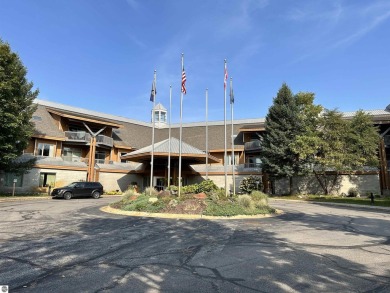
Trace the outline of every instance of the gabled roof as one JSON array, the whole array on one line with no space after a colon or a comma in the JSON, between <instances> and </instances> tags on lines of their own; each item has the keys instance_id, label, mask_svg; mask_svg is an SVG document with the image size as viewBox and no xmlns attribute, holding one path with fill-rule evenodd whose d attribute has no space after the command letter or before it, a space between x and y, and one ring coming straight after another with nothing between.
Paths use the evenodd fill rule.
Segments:
<instances>
[{"instance_id":1,"label":"gabled roof","mask_svg":"<svg viewBox=\"0 0 390 293\"><path fill-rule=\"evenodd\" d=\"M206 158L206 153L182 141L182 151L181 153L183 157L187 157L196 158L194 157L202 158ZM143 158L151 156L152 152L152 145L150 145L135 151L127 154L121 157L122 159L126 159ZM167 139L154 144L154 156L168 156L169 152L169 139ZM179 157L179 146L180 142L177 138L171 137L171 151L170 153L172 157ZM213 156L209 155L209 159L215 162L219 162L219 159Z\"/></svg>"},{"instance_id":2,"label":"gabled roof","mask_svg":"<svg viewBox=\"0 0 390 293\"><path fill-rule=\"evenodd\" d=\"M65 137L64 132L60 131L54 120L51 115L47 112L45 107L38 104L37 107L36 111L34 113L31 121L35 124L34 132L33 136L36 137L50 137L54 139L65 140Z\"/></svg>"},{"instance_id":3,"label":"gabled roof","mask_svg":"<svg viewBox=\"0 0 390 293\"><path fill-rule=\"evenodd\" d=\"M158 110L167 111L167 109L160 103L158 103L154 108L154 110Z\"/></svg>"}]
</instances>

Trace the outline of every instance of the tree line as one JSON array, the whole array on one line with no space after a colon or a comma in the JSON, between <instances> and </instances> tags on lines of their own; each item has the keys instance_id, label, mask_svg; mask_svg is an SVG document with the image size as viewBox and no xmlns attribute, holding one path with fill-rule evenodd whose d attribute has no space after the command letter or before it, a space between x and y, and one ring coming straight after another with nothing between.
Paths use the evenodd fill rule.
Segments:
<instances>
[{"instance_id":1,"label":"tree line","mask_svg":"<svg viewBox=\"0 0 390 293\"><path fill-rule=\"evenodd\" d=\"M268 174L272 179L289 178L289 186L290 194L293 194L293 177L310 174L314 176L323 190L324 194L329 194L335 186L341 174L351 174L357 171L362 171L368 167L378 167L378 156L379 134L378 129L373 123L371 116L361 110L357 111L353 117L343 117L342 113L335 109L331 110L325 109L320 105L314 105L315 94L310 92L300 92L294 95L285 82L279 90L266 117L265 128L265 133L262 139L261 158L263 172Z\"/></svg>"}]
</instances>

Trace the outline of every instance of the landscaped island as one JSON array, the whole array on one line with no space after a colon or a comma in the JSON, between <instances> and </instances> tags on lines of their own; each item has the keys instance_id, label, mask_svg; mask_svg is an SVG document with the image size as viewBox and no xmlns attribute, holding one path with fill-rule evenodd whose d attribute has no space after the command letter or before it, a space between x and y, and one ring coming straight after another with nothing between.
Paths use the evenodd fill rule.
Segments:
<instances>
[{"instance_id":1,"label":"landscaped island","mask_svg":"<svg viewBox=\"0 0 390 293\"><path fill-rule=\"evenodd\" d=\"M189 214L211 216L227 216L250 215L264 215L276 213L275 209L268 205L268 195L256 190L252 191L248 194L235 195L226 197L224 189L220 189L210 180L206 180L201 183L182 187L181 196L177 196L177 186L172 186L167 190L158 192L154 189L151 191L148 187L142 194L137 194L131 189L127 190L123 195L121 200L110 205L113 208L129 211L156 213Z\"/></svg>"}]
</instances>

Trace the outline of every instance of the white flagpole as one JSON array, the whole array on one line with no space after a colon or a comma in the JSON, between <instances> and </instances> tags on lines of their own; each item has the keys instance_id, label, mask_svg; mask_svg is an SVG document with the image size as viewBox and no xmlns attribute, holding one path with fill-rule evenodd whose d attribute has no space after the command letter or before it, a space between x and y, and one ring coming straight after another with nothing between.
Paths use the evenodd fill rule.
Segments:
<instances>
[{"instance_id":1,"label":"white flagpole","mask_svg":"<svg viewBox=\"0 0 390 293\"><path fill-rule=\"evenodd\" d=\"M232 171L233 189L233 195L235 195L235 159L234 146L234 142L233 119L234 101L234 96L232 84L232 77L230 80L230 96L231 114L231 137L232 153L231 158L232 156Z\"/></svg>"},{"instance_id":2,"label":"white flagpole","mask_svg":"<svg viewBox=\"0 0 390 293\"><path fill-rule=\"evenodd\" d=\"M169 147L168 164L168 182L167 186L169 187L170 185L170 175L171 157L171 119L172 101L172 86L170 85L169 108Z\"/></svg>"},{"instance_id":3,"label":"white flagpole","mask_svg":"<svg viewBox=\"0 0 390 293\"><path fill-rule=\"evenodd\" d=\"M178 195L180 198L181 194L181 188L182 182L181 178L182 156L182 112L183 96L183 92L181 89L180 102L180 125L179 144L179 176L178 181L179 179L178 186ZM182 71L181 74L183 74L184 64L184 54L182 53L181 63L182 67L181 66Z\"/></svg>"},{"instance_id":4,"label":"white flagpole","mask_svg":"<svg viewBox=\"0 0 390 293\"><path fill-rule=\"evenodd\" d=\"M208 90L206 87L206 180L208 180L208 148Z\"/></svg>"},{"instance_id":5,"label":"white flagpole","mask_svg":"<svg viewBox=\"0 0 390 293\"><path fill-rule=\"evenodd\" d=\"M153 174L154 156L154 142L155 124L155 114L154 109L155 111L156 90L156 69L154 72L153 86L154 84L154 92L152 88L152 92L153 98L152 118L152 145L151 164L150 185L150 194L149 194L151 197L153 186Z\"/></svg>"},{"instance_id":6,"label":"white flagpole","mask_svg":"<svg viewBox=\"0 0 390 293\"><path fill-rule=\"evenodd\" d=\"M227 138L226 119L226 90L227 76L226 78L227 72L227 63L225 58L224 63L224 160L225 186L225 194L226 198L228 194L227 187L228 187L227 182Z\"/></svg>"}]
</instances>

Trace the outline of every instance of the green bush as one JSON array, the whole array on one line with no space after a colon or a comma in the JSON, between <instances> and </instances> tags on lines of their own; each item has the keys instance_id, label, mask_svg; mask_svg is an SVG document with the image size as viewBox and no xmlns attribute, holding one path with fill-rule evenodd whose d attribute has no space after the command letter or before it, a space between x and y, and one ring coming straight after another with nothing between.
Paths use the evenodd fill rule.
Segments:
<instances>
[{"instance_id":1,"label":"green bush","mask_svg":"<svg viewBox=\"0 0 390 293\"><path fill-rule=\"evenodd\" d=\"M206 209L204 213L205 215L222 216L232 216L236 215L245 214L245 208L240 205L237 203L233 203L226 201L220 201L218 202L211 202L208 204Z\"/></svg>"},{"instance_id":2,"label":"green bush","mask_svg":"<svg viewBox=\"0 0 390 293\"><path fill-rule=\"evenodd\" d=\"M139 195L135 200L122 204L122 209L128 211L132 211L153 212L158 212L163 209L165 205L164 201L160 200L154 201L156 202L151 202L149 201L150 197L146 195Z\"/></svg>"},{"instance_id":3,"label":"green bush","mask_svg":"<svg viewBox=\"0 0 390 293\"><path fill-rule=\"evenodd\" d=\"M198 184L198 188L197 193L203 192L207 194L211 194L210 193L215 191L219 189L218 187L212 180L208 179L209 180L205 180Z\"/></svg>"},{"instance_id":4,"label":"green bush","mask_svg":"<svg viewBox=\"0 0 390 293\"><path fill-rule=\"evenodd\" d=\"M348 191L348 197L357 197L359 193L357 189L358 188L351 187Z\"/></svg>"},{"instance_id":5,"label":"green bush","mask_svg":"<svg viewBox=\"0 0 390 293\"><path fill-rule=\"evenodd\" d=\"M268 195L260 191L252 191L251 196L252 198L255 202L257 206L267 206L268 204Z\"/></svg>"},{"instance_id":6,"label":"green bush","mask_svg":"<svg viewBox=\"0 0 390 293\"><path fill-rule=\"evenodd\" d=\"M240 190L248 194L251 194L252 191L257 190L262 190L263 188L261 177L257 176L252 176L252 175L250 176L242 179L242 180L240 184Z\"/></svg>"},{"instance_id":7,"label":"green bush","mask_svg":"<svg viewBox=\"0 0 390 293\"><path fill-rule=\"evenodd\" d=\"M145 188L144 194L148 196L156 197L158 195L158 191L155 189L150 187L146 187L148 188Z\"/></svg>"},{"instance_id":8,"label":"green bush","mask_svg":"<svg viewBox=\"0 0 390 293\"><path fill-rule=\"evenodd\" d=\"M247 209L249 209L253 208L254 204L253 200L252 199L249 195L245 194L243 195L239 195L238 198L237 202L242 206Z\"/></svg>"},{"instance_id":9,"label":"green bush","mask_svg":"<svg viewBox=\"0 0 390 293\"><path fill-rule=\"evenodd\" d=\"M181 193L186 194L190 194L197 193L198 189L198 185L197 184L193 184L191 185L183 186L181 189Z\"/></svg>"}]
</instances>

